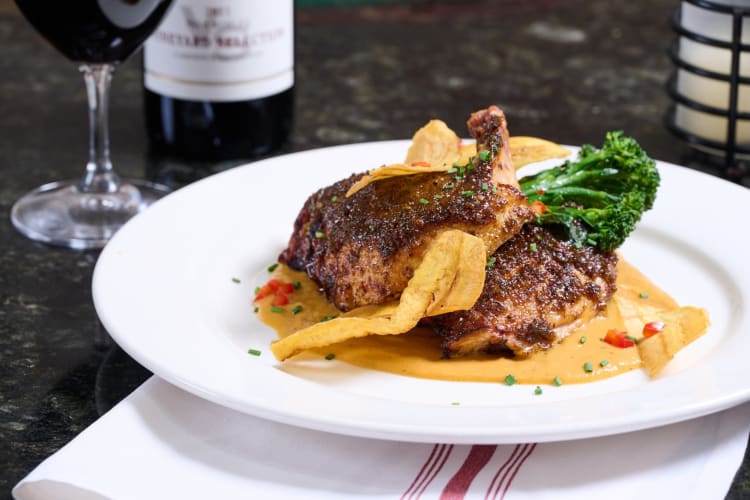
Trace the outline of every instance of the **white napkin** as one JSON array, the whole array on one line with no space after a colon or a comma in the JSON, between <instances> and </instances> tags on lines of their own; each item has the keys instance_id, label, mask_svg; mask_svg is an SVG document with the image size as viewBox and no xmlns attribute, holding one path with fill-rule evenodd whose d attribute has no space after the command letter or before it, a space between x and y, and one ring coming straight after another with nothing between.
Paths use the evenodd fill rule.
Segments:
<instances>
[{"instance_id":1,"label":"white napkin","mask_svg":"<svg viewBox=\"0 0 750 500\"><path fill-rule=\"evenodd\" d=\"M124 499L291 498L444 499L477 498L514 500L531 499L646 498L723 499L743 458L750 428L750 403L718 414L664 427L609 437L554 443L482 446L408 443L348 437L297 428L245 415L202 400L154 376L54 455L42 463L14 488L13 494L17 500L120 498Z\"/></svg>"}]
</instances>

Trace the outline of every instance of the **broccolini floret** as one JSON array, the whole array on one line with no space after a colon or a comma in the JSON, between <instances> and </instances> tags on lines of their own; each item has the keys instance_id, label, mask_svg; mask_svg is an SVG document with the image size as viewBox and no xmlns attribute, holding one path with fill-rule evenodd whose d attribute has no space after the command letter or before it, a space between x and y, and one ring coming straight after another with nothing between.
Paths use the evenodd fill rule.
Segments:
<instances>
[{"instance_id":1,"label":"broccolini floret","mask_svg":"<svg viewBox=\"0 0 750 500\"><path fill-rule=\"evenodd\" d=\"M582 147L576 160L569 160L559 166L519 179L520 186L532 206L536 206L538 215L537 222L544 225L553 225L561 228L567 237L578 243L594 246L603 251L611 251L620 246L632 231L644 212L653 206L660 179L655 163L632 138L623 136L621 132L608 132L600 150L588 144Z\"/></svg>"}]
</instances>

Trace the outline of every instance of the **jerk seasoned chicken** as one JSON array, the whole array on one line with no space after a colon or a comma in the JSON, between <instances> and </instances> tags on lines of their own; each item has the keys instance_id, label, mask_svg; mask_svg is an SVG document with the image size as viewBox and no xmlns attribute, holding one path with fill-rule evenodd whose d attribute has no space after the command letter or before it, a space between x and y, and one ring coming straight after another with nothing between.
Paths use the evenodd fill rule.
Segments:
<instances>
[{"instance_id":1,"label":"jerk seasoned chicken","mask_svg":"<svg viewBox=\"0 0 750 500\"><path fill-rule=\"evenodd\" d=\"M359 306L381 303L398 298L419 264L430 241L445 229L459 229L482 238L489 254L520 231L522 226L534 217L519 189L510 155L507 126L504 114L498 107L493 106L473 114L467 122L469 132L477 141L478 155L469 168L450 173L419 174L380 180L369 185L347 198L346 194L350 186L363 176L358 174L316 192L306 202L296 220L288 246L278 259L293 269L304 271L319 284L329 300L342 310L349 310Z\"/></svg>"},{"instance_id":2,"label":"jerk seasoned chicken","mask_svg":"<svg viewBox=\"0 0 750 500\"><path fill-rule=\"evenodd\" d=\"M444 354L450 356L479 352L496 353L524 357L536 351L546 349L566 336L572 330L604 308L615 290L617 257L614 252L604 253L586 245L577 249L572 242L560 240L546 229L529 223L519 234L499 248L489 262L483 293L471 309L429 318L429 324L441 335Z\"/></svg>"}]
</instances>

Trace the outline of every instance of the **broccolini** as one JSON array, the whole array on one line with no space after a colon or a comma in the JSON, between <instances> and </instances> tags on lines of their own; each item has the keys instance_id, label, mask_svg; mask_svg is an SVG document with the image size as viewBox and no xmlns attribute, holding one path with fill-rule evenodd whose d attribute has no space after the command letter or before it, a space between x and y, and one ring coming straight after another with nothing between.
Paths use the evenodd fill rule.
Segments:
<instances>
[{"instance_id":1,"label":"broccolini","mask_svg":"<svg viewBox=\"0 0 750 500\"><path fill-rule=\"evenodd\" d=\"M549 225L561 228L566 236L578 243L594 246L603 251L612 251L621 245L632 231L644 212L653 206L660 179L655 163L643 150L635 140L618 132L607 132L603 146L598 150L590 145L583 145L576 160L569 160L559 166L519 179L521 189L537 212L537 222L543 225Z\"/></svg>"}]
</instances>

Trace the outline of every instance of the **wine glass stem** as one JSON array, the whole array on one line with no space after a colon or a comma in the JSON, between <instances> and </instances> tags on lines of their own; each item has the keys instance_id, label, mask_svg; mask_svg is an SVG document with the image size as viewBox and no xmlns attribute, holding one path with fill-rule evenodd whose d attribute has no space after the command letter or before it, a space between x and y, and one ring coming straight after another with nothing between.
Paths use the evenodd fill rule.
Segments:
<instances>
[{"instance_id":1,"label":"wine glass stem","mask_svg":"<svg viewBox=\"0 0 750 500\"><path fill-rule=\"evenodd\" d=\"M83 75L86 86L89 114L89 160L86 167L86 173L79 188L82 192L101 193L112 193L118 190L120 183L119 177L114 173L109 154L109 91L114 67L109 64L83 64L79 68Z\"/></svg>"}]
</instances>

